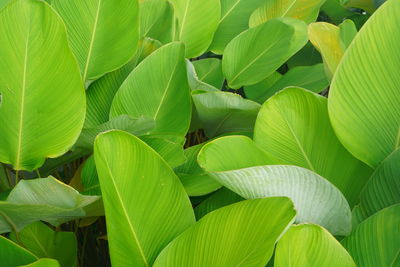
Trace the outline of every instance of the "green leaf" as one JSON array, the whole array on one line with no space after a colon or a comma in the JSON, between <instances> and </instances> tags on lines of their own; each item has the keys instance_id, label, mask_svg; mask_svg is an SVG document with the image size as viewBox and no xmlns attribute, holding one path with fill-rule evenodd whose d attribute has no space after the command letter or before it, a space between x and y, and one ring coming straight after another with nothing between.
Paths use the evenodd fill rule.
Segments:
<instances>
[{"instance_id":1,"label":"green leaf","mask_svg":"<svg viewBox=\"0 0 400 267\"><path fill-rule=\"evenodd\" d=\"M59 267L60 265L57 260L45 258L42 258L37 261L27 265L21 266L24 267Z\"/></svg>"},{"instance_id":2,"label":"green leaf","mask_svg":"<svg viewBox=\"0 0 400 267\"><path fill-rule=\"evenodd\" d=\"M244 200L244 198L224 187L223 187L198 205L194 210L197 220L201 219L203 217L207 214L215 210L226 206L240 201Z\"/></svg>"},{"instance_id":3,"label":"green leaf","mask_svg":"<svg viewBox=\"0 0 400 267\"><path fill-rule=\"evenodd\" d=\"M220 59L214 58L205 58L207 59L198 60L193 62L193 64L195 68L199 80L204 82L217 88L222 88L224 81L224 76L223 76L221 64L222 64Z\"/></svg>"},{"instance_id":4,"label":"green leaf","mask_svg":"<svg viewBox=\"0 0 400 267\"><path fill-rule=\"evenodd\" d=\"M378 266L385 267L391 267L398 266L400 262L400 209L400 205L395 205L382 210L370 217L359 225L350 236L343 240L342 243L352 256L357 265L357 266L374 267Z\"/></svg>"},{"instance_id":5,"label":"green leaf","mask_svg":"<svg viewBox=\"0 0 400 267\"><path fill-rule=\"evenodd\" d=\"M98 176L95 163L94 158L95 157L91 156L85 162L81 172L81 181L83 188L83 193L81 194L88 195L101 195L101 190Z\"/></svg>"},{"instance_id":6,"label":"green leaf","mask_svg":"<svg viewBox=\"0 0 400 267\"><path fill-rule=\"evenodd\" d=\"M134 58L121 68L105 75L91 84L86 92L87 100L87 113L84 128L92 128L109 121L109 115L112 102L116 93L124 81L131 72L141 61L152 53L162 45L156 40L145 38L140 40L138 49Z\"/></svg>"},{"instance_id":7,"label":"green leaf","mask_svg":"<svg viewBox=\"0 0 400 267\"><path fill-rule=\"evenodd\" d=\"M264 198L266 199L247 200L219 209L207 215L194 225L170 243L160 254L155 262L154 267L162 266L167 267L172 266L176 267L197 266L264 266L271 257L273 252L275 243L292 223L295 217L295 211L289 199L285 198Z\"/></svg>"},{"instance_id":8,"label":"green leaf","mask_svg":"<svg viewBox=\"0 0 400 267\"><path fill-rule=\"evenodd\" d=\"M0 110L0 162L11 164L18 170L35 170L44 163L46 157L54 158L66 153L76 140L83 125L85 110L85 98L83 86L76 63L67 43L67 39L63 22L45 2L32 0L14 0L0 11L0 93L1 97Z\"/></svg>"},{"instance_id":9,"label":"green leaf","mask_svg":"<svg viewBox=\"0 0 400 267\"><path fill-rule=\"evenodd\" d=\"M290 18L280 18L278 19L273 19L263 24L245 31L232 40L227 46L224 52L222 63L223 72L228 82L230 88L237 89L245 85L252 85L261 81L269 76L307 43L307 28L305 22Z\"/></svg>"},{"instance_id":10,"label":"green leaf","mask_svg":"<svg viewBox=\"0 0 400 267\"><path fill-rule=\"evenodd\" d=\"M204 93L196 92L191 95L199 118L203 125L206 135L210 137L214 137L224 133L235 132L253 132L254 125L260 106L258 103L243 98L238 94L227 92L218 91L216 92L206 92Z\"/></svg>"},{"instance_id":11,"label":"green leaf","mask_svg":"<svg viewBox=\"0 0 400 267\"><path fill-rule=\"evenodd\" d=\"M349 46L354 38L357 34L358 32L356 27L353 21L349 19L344 20L339 26L340 39L346 48L349 47Z\"/></svg>"},{"instance_id":12,"label":"green leaf","mask_svg":"<svg viewBox=\"0 0 400 267\"><path fill-rule=\"evenodd\" d=\"M327 107L327 99L321 96L300 88L287 88L271 98L262 106L255 125L254 140L261 148L274 157L282 164L294 165L309 169L327 179L343 192L352 207L357 201L361 191L372 171L369 167L356 159L344 148L337 138L330 124Z\"/></svg>"},{"instance_id":13,"label":"green leaf","mask_svg":"<svg viewBox=\"0 0 400 267\"><path fill-rule=\"evenodd\" d=\"M76 190L69 186L64 184L52 177L29 180L22 180L17 185L9 194L6 201L0 201L0 233L10 232L15 230L19 230L27 225L40 220L50 223L56 226L67 221L87 216L92 216L101 215L101 211L97 210L96 204L100 197L92 196L84 196L79 194Z\"/></svg>"},{"instance_id":14,"label":"green leaf","mask_svg":"<svg viewBox=\"0 0 400 267\"><path fill-rule=\"evenodd\" d=\"M162 0L144 0L139 1L140 17L140 36L145 37L149 37L158 40L163 43L168 43L172 41L174 37L174 11L172 5L168 1Z\"/></svg>"},{"instance_id":15,"label":"green leaf","mask_svg":"<svg viewBox=\"0 0 400 267\"><path fill-rule=\"evenodd\" d=\"M400 1L391 0L382 5L376 13L372 16L354 39L337 71L332 83L329 101L329 114L336 133L343 144L353 155L374 168L391 153L400 148L400 96L399 92L400 82L398 71L400 67L400 56L398 52L400 45L400 29L397 24L396 18L400 12Z\"/></svg>"},{"instance_id":16,"label":"green leaf","mask_svg":"<svg viewBox=\"0 0 400 267\"><path fill-rule=\"evenodd\" d=\"M197 161L197 157L199 152L205 143L187 148L184 152L187 160L183 165L179 166L174 170L180 179L186 191L189 196L199 196L206 195L219 189L221 185L211 177L198 165Z\"/></svg>"},{"instance_id":17,"label":"green leaf","mask_svg":"<svg viewBox=\"0 0 400 267\"><path fill-rule=\"evenodd\" d=\"M290 68L292 68L300 66L310 66L321 63L322 59L320 54L309 41L308 43L286 62L286 65Z\"/></svg>"},{"instance_id":18,"label":"green leaf","mask_svg":"<svg viewBox=\"0 0 400 267\"><path fill-rule=\"evenodd\" d=\"M272 73L272 74L262 81L256 84L243 87L246 98L257 102L261 104L262 104L266 101L261 100L264 98L264 93L279 80L284 76L277 71L276 71Z\"/></svg>"},{"instance_id":19,"label":"green leaf","mask_svg":"<svg viewBox=\"0 0 400 267\"><path fill-rule=\"evenodd\" d=\"M266 1L264 5L254 11L250 18L250 28L261 24L271 19L278 17L290 17L305 21L307 23L313 22L317 19L319 12L320 7L323 5L326 0L269 0L271 1Z\"/></svg>"},{"instance_id":20,"label":"green leaf","mask_svg":"<svg viewBox=\"0 0 400 267\"><path fill-rule=\"evenodd\" d=\"M33 262L37 260L38 258L30 252L24 248L20 246L8 239L2 236L0 236L0 253L1 265L5 267L13 267L28 264Z\"/></svg>"},{"instance_id":21,"label":"green leaf","mask_svg":"<svg viewBox=\"0 0 400 267\"><path fill-rule=\"evenodd\" d=\"M205 52L211 43L219 22L221 11L221 7L220 0L170 0L170 1L174 7L177 21L177 29L175 39L185 43L186 50L185 54L187 58L193 58L199 56Z\"/></svg>"},{"instance_id":22,"label":"green leaf","mask_svg":"<svg viewBox=\"0 0 400 267\"><path fill-rule=\"evenodd\" d=\"M300 266L304 267L323 266L357 267L356 266L352 258L342 246L330 233L320 226L309 224L305 224L301 225L294 225L287 231L278 243L275 254L275 267Z\"/></svg>"},{"instance_id":23,"label":"green leaf","mask_svg":"<svg viewBox=\"0 0 400 267\"><path fill-rule=\"evenodd\" d=\"M76 0L52 0L52 5L60 15L65 23L67 28L70 44L79 64L84 81L89 80L93 80L108 72L118 69L129 61L136 51L139 37L139 23L138 4L137 0L88 0L84 1Z\"/></svg>"},{"instance_id":24,"label":"green leaf","mask_svg":"<svg viewBox=\"0 0 400 267\"><path fill-rule=\"evenodd\" d=\"M189 60L186 60L187 73L189 86L192 92L193 91L197 91L195 90L207 92L212 91L220 91L220 90L211 85L206 83L202 81L200 81L193 63Z\"/></svg>"},{"instance_id":25,"label":"green leaf","mask_svg":"<svg viewBox=\"0 0 400 267\"><path fill-rule=\"evenodd\" d=\"M114 266L151 266L159 252L174 238L195 222L190 202L179 180L164 160L153 150L139 139L127 133L119 131L112 131L100 135L96 138L94 154L97 170L99 175L106 215L108 237L112 264Z\"/></svg>"},{"instance_id":26,"label":"green leaf","mask_svg":"<svg viewBox=\"0 0 400 267\"><path fill-rule=\"evenodd\" d=\"M254 10L260 6L266 0L221 0L221 16L218 27L215 33L213 41L210 47L210 50L217 54L222 54L227 44L235 37L242 32L248 29L248 23L250 16Z\"/></svg>"},{"instance_id":27,"label":"green leaf","mask_svg":"<svg viewBox=\"0 0 400 267\"><path fill-rule=\"evenodd\" d=\"M398 150L384 160L378 167L370 178L363 191L360 198L360 204L355 209L358 221L362 221L382 209L392 205L400 203L400 150Z\"/></svg>"},{"instance_id":28,"label":"green leaf","mask_svg":"<svg viewBox=\"0 0 400 267\"><path fill-rule=\"evenodd\" d=\"M313 66L302 66L291 69L283 76L274 83L270 85L264 81L258 84L252 86L248 86L244 88L246 96L250 96L259 103L263 103L277 92L287 87L292 86L303 87L301 88L307 89L313 92L319 93L325 89L329 86L329 82L326 77L325 70L323 64L318 64Z\"/></svg>"},{"instance_id":29,"label":"green leaf","mask_svg":"<svg viewBox=\"0 0 400 267\"><path fill-rule=\"evenodd\" d=\"M246 159L241 159L236 164L235 157L219 157L219 162L228 161L230 163L222 163L218 164L212 161L221 153L213 143L220 143L225 138L221 138L211 142L205 146L198 156L199 164L208 172L220 183L234 192L247 199L261 198L275 196L284 196L290 198L293 202L298 213L296 219L297 223L310 222L321 225L336 235L348 235L351 230L351 213L350 208L345 198L339 190L322 177L306 169L294 166L283 166L279 165L261 166L255 162L252 164L248 162L247 166L242 163ZM233 144L230 147L236 147L236 149L247 157L251 156L240 147ZM230 138L231 141L236 139Z\"/></svg>"},{"instance_id":30,"label":"green leaf","mask_svg":"<svg viewBox=\"0 0 400 267\"><path fill-rule=\"evenodd\" d=\"M75 234L72 232L56 232L41 222L37 222L27 226L18 234L23 246L39 258L52 258L57 260L60 264L56 266L67 267L76 266L77 260L77 246ZM14 232L12 233L10 238L15 242L17 242Z\"/></svg>"},{"instance_id":31,"label":"green leaf","mask_svg":"<svg viewBox=\"0 0 400 267\"><path fill-rule=\"evenodd\" d=\"M134 118L145 116L154 119L156 126L151 132L153 134L166 134L185 135L189 127L191 115L191 110L190 93L187 81L186 66L184 59L184 47L182 43L174 43L165 45L154 52L149 56L136 68L132 71L116 94L111 106L110 118L114 118L120 115L127 114Z\"/></svg>"}]
</instances>

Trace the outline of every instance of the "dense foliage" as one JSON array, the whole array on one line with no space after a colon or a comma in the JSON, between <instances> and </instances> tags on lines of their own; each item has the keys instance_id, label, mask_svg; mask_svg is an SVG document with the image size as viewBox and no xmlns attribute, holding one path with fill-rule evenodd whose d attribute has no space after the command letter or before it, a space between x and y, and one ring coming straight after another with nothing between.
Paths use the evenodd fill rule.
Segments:
<instances>
[{"instance_id":1,"label":"dense foliage","mask_svg":"<svg viewBox=\"0 0 400 267\"><path fill-rule=\"evenodd\" d=\"M0 266L72 267L79 266L126 266L185 267L278 266L389 267L400 266L400 0L363 0L0 0Z\"/></svg>"}]
</instances>

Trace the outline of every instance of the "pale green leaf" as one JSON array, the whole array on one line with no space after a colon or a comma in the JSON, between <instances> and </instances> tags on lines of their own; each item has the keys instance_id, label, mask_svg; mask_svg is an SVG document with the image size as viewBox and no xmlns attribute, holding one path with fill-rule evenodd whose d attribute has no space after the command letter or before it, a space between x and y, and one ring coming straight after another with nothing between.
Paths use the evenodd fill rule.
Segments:
<instances>
[{"instance_id":1,"label":"pale green leaf","mask_svg":"<svg viewBox=\"0 0 400 267\"><path fill-rule=\"evenodd\" d=\"M11 164L18 170L35 170L44 163L46 157L54 158L66 153L78 137L83 124L85 112L85 99L83 84L80 77L78 67L68 45L64 24L47 3L33 0L14 0L0 11L0 93L1 97L0 110L0 162Z\"/></svg>"},{"instance_id":2,"label":"pale green leaf","mask_svg":"<svg viewBox=\"0 0 400 267\"><path fill-rule=\"evenodd\" d=\"M154 267L158 267L215 266L264 266L268 261L272 255L275 243L292 223L296 214L292 204L288 198L265 198L264 199L248 200L237 203L217 210L208 214L170 243L160 254L155 262Z\"/></svg>"},{"instance_id":3,"label":"pale green leaf","mask_svg":"<svg viewBox=\"0 0 400 267\"><path fill-rule=\"evenodd\" d=\"M391 153L400 148L400 77L398 73L400 65L400 56L398 52L400 47L400 29L397 22L398 15L400 11L400 1L390 0L381 6L367 22L353 41L341 63L333 80L329 100L329 114L336 133L343 144L353 155L374 168Z\"/></svg>"},{"instance_id":4,"label":"pale green leaf","mask_svg":"<svg viewBox=\"0 0 400 267\"><path fill-rule=\"evenodd\" d=\"M290 17L305 21L307 23L313 22L317 19L319 12L320 7L323 5L326 0L269 0L261 7L254 11L250 18L249 26L253 27L263 23L273 18L280 17Z\"/></svg>"},{"instance_id":5,"label":"pale green leaf","mask_svg":"<svg viewBox=\"0 0 400 267\"><path fill-rule=\"evenodd\" d=\"M287 231L278 243L275 254L275 267L299 266L304 267L318 267L322 266L343 267L356 267L356 266L352 258L342 246L330 233L320 226L309 224L305 224L301 225L294 225Z\"/></svg>"},{"instance_id":6,"label":"pale green leaf","mask_svg":"<svg viewBox=\"0 0 400 267\"><path fill-rule=\"evenodd\" d=\"M306 44L307 40L307 28L305 22L290 18L280 18L278 19L273 19L265 23L250 29L240 34L229 43L224 51L222 66L223 72L228 82L230 88L237 89L245 85L252 85L261 81L270 75Z\"/></svg>"},{"instance_id":7,"label":"pale green leaf","mask_svg":"<svg viewBox=\"0 0 400 267\"><path fill-rule=\"evenodd\" d=\"M112 266L151 266L156 257L163 248L178 235L195 222L194 215L189 200L178 178L169 166L157 153L137 137L121 131L112 131L98 136L95 142L94 156L99 177L106 215L108 237Z\"/></svg>"},{"instance_id":8,"label":"pale green leaf","mask_svg":"<svg viewBox=\"0 0 400 267\"><path fill-rule=\"evenodd\" d=\"M149 56L136 68L132 71L116 94L111 106L110 119L125 114L129 115L134 118L145 116L153 119L156 124L155 128L150 132L154 134L166 134L185 135L189 127L191 115L191 111L190 90L188 86L186 70L186 66L184 58L184 44L175 42L165 45L154 52Z\"/></svg>"},{"instance_id":9,"label":"pale green leaf","mask_svg":"<svg viewBox=\"0 0 400 267\"><path fill-rule=\"evenodd\" d=\"M364 185L372 172L370 168L355 158L344 148L335 135L329 120L327 106L327 99L321 96L300 88L287 88L266 101L261 109L256 122L254 134L254 141L263 149L274 157L278 159L281 164L295 165L312 170L328 180L341 190L349 202L350 206L354 206Z\"/></svg>"},{"instance_id":10,"label":"pale green leaf","mask_svg":"<svg viewBox=\"0 0 400 267\"><path fill-rule=\"evenodd\" d=\"M127 63L132 57L136 51L139 37L139 23L138 4L137 0L87 0L83 1L79 0L52 0L51 3L63 19L67 27L68 35L71 46L79 64L84 81L96 79L106 73L117 69Z\"/></svg>"}]
</instances>

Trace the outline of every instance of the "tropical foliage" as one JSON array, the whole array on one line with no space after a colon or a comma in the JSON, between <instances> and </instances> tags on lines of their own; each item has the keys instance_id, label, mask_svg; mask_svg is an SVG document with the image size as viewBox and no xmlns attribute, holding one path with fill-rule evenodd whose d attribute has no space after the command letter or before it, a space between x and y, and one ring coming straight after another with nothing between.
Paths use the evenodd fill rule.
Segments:
<instances>
[{"instance_id":1,"label":"tropical foliage","mask_svg":"<svg viewBox=\"0 0 400 267\"><path fill-rule=\"evenodd\" d=\"M0 0L0 266L73 267L93 266L138 267L229 267L233 266L320 267L391 267L400 266L400 57L400 0L56 0Z\"/></svg>"}]
</instances>

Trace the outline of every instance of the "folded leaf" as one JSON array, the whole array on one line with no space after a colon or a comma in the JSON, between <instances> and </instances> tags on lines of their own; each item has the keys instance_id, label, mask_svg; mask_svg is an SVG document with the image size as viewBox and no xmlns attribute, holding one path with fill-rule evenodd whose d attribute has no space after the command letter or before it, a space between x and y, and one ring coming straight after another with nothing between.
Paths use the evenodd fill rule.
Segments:
<instances>
[{"instance_id":1,"label":"folded leaf","mask_svg":"<svg viewBox=\"0 0 400 267\"><path fill-rule=\"evenodd\" d=\"M0 233L9 232L13 230L19 230L27 225L40 220L50 223L57 226L64 222L75 219L87 216L96 216L101 215L101 210L92 209L100 197L92 196L84 196L79 194L76 190L69 186L64 184L52 177L29 180L21 180L18 184L9 194L6 201L0 201Z\"/></svg>"},{"instance_id":2,"label":"folded leaf","mask_svg":"<svg viewBox=\"0 0 400 267\"><path fill-rule=\"evenodd\" d=\"M305 22L290 18L280 18L271 20L254 28L245 31L232 40L225 48L222 63L223 72L228 82L229 88L238 89L245 85L252 85L261 81L270 75L306 44L307 40L307 28Z\"/></svg>"},{"instance_id":3,"label":"folded leaf","mask_svg":"<svg viewBox=\"0 0 400 267\"><path fill-rule=\"evenodd\" d=\"M84 89L74 57L68 45L64 24L48 4L43 1L27 0L14 0L0 11L0 103L0 162L11 164L18 170L34 170L41 166L47 157L54 158L66 153L77 139L83 124L85 113L85 100Z\"/></svg>"},{"instance_id":4,"label":"folded leaf","mask_svg":"<svg viewBox=\"0 0 400 267\"><path fill-rule=\"evenodd\" d=\"M400 262L400 209L400 205L395 205L380 211L358 225L351 235L342 241L342 243L352 256L357 265L357 266L374 267L378 266L389 267L398 266Z\"/></svg>"},{"instance_id":5,"label":"folded leaf","mask_svg":"<svg viewBox=\"0 0 400 267\"><path fill-rule=\"evenodd\" d=\"M370 168L352 156L342 145L337 138L331 126L327 109L327 99L321 96L300 88L287 88L271 98L262 106L255 125L254 140L260 147L279 160L280 164L295 165L312 170L328 180L342 191L351 206L355 204L364 185L372 172Z\"/></svg>"},{"instance_id":6,"label":"folded leaf","mask_svg":"<svg viewBox=\"0 0 400 267\"><path fill-rule=\"evenodd\" d=\"M151 266L159 252L174 238L195 222L194 215L189 200L179 180L164 160L152 149L137 137L121 131L113 131L99 135L96 139L94 154L97 169L99 176L102 194L106 213L107 229L112 266Z\"/></svg>"},{"instance_id":7,"label":"folded leaf","mask_svg":"<svg viewBox=\"0 0 400 267\"><path fill-rule=\"evenodd\" d=\"M300 266L305 267L323 266L354 267L356 266L352 258L342 246L330 233L320 226L309 224L305 224L301 225L294 225L287 231L278 243L276 250L274 267Z\"/></svg>"},{"instance_id":8,"label":"folded leaf","mask_svg":"<svg viewBox=\"0 0 400 267\"><path fill-rule=\"evenodd\" d=\"M136 50L139 37L139 23L138 4L137 0L87 0L83 1L79 0L52 0L51 4L61 16L66 25L71 46L79 64L84 82L85 80L93 80L108 72L115 70L127 63L132 57Z\"/></svg>"},{"instance_id":9,"label":"folded leaf","mask_svg":"<svg viewBox=\"0 0 400 267\"><path fill-rule=\"evenodd\" d=\"M208 58L200 60L194 61L193 60L193 64L195 68L199 80L211 85L217 88L221 89L223 85L224 81L224 76L223 76L221 64L222 64L221 60L216 58Z\"/></svg>"},{"instance_id":10,"label":"folded leaf","mask_svg":"<svg viewBox=\"0 0 400 267\"><path fill-rule=\"evenodd\" d=\"M266 199L249 200L240 202L217 210L205 216L198 222L183 233L169 244L160 254L155 262L154 267L167 267L172 266L176 267L197 266L264 266L268 261L272 255L275 243L291 224L295 216L295 211L289 199L285 198L264 198Z\"/></svg>"},{"instance_id":11,"label":"folded leaf","mask_svg":"<svg viewBox=\"0 0 400 267\"><path fill-rule=\"evenodd\" d=\"M353 41L337 71L332 83L329 101L329 115L336 133L343 144L354 156L373 167L377 167L379 163L394 151L400 148L400 96L399 92L400 82L398 71L400 67L400 56L398 52L400 47L400 29L397 24L396 18L400 12L400 1L390 0L381 6L368 21Z\"/></svg>"}]
</instances>

